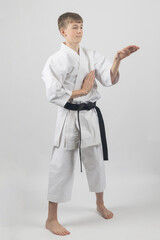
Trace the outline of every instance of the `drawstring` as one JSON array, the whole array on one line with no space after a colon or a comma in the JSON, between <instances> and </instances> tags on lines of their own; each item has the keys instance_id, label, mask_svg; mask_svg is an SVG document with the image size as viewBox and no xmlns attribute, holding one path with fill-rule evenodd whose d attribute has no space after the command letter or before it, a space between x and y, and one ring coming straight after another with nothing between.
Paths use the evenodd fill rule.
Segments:
<instances>
[{"instance_id":1,"label":"drawstring","mask_svg":"<svg viewBox=\"0 0 160 240\"><path fill-rule=\"evenodd\" d=\"M80 159L80 163L81 173L82 171L82 166L81 153L81 130L79 118L79 110L77 111L78 117L78 121L80 134L80 142L79 149Z\"/></svg>"},{"instance_id":2,"label":"drawstring","mask_svg":"<svg viewBox=\"0 0 160 240\"><path fill-rule=\"evenodd\" d=\"M79 116L79 111L83 108L85 107L83 106L87 105L85 103L81 103L78 108L77 114L78 116L78 121L80 134L80 138L79 151L80 159L80 163L81 173L82 171L82 165L81 152L81 130Z\"/></svg>"}]
</instances>

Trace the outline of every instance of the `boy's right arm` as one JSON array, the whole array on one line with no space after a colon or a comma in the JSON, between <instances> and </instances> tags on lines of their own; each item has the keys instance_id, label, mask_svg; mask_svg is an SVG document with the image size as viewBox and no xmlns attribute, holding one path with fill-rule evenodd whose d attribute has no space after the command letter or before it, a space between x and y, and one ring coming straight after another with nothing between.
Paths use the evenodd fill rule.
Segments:
<instances>
[{"instance_id":1,"label":"boy's right arm","mask_svg":"<svg viewBox=\"0 0 160 240\"><path fill-rule=\"evenodd\" d=\"M50 102L62 107L64 107L64 106L71 96L72 95L72 91L66 88L65 88L63 83L65 79L66 75L65 67L64 69L58 66L57 62L56 61L52 61L52 63L49 58L45 65L42 72L42 78L45 84L46 90L46 96L49 101Z\"/></svg>"}]
</instances>

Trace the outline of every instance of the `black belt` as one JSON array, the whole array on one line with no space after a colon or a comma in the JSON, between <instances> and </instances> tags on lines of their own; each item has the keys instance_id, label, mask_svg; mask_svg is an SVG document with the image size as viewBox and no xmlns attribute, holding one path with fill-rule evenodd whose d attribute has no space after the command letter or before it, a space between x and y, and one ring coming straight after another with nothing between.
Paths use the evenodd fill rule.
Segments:
<instances>
[{"instance_id":1,"label":"black belt","mask_svg":"<svg viewBox=\"0 0 160 240\"><path fill-rule=\"evenodd\" d=\"M79 111L82 110L89 110L93 108L95 108L97 112L98 116L100 132L102 144L103 150L103 158L104 160L108 160L108 151L106 137L105 132L105 128L103 118L100 109L96 106L96 102L92 102L77 104L75 104L67 102L64 106L64 108L75 111L77 111L78 116L78 120L80 132L80 145L79 149L80 157L81 171L82 173L82 168L81 151L81 131L79 117Z\"/></svg>"}]
</instances>

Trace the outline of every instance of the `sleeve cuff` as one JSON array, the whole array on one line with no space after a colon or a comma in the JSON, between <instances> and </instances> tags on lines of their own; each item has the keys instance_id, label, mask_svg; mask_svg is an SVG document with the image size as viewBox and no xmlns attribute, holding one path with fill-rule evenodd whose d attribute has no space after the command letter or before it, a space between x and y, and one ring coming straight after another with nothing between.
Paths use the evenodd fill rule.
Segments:
<instances>
[{"instance_id":1,"label":"sleeve cuff","mask_svg":"<svg viewBox=\"0 0 160 240\"><path fill-rule=\"evenodd\" d=\"M54 99L54 103L62 107L66 106L65 105L68 101L72 94L72 91L67 89L65 89L65 93L62 97L55 100ZM49 101L52 102L52 100Z\"/></svg>"},{"instance_id":2,"label":"sleeve cuff","mask_svg":"<svg viewBox=\"0 0 160 240\"><path fill-rule=\"evenodd\" d=\"M112 84L110 71L111 67L107 69L107 74L106 78L107 76L107 81L106 86L109 86L107 87L114 85L119 81L120 75L119 70L116 77L113 83Z\"/></svg>"},{"instance_id":3,"label":"sleeve cuff","mask_svg":"<svg viewBox=\"0 0 160 240\"><path fill-rule=\"evenodd\" d=\"M72 95L72 91L67 89L66 88L66 93L63 100L63 107L64 107L66 103L67 103L71 96Z\"/></svg>"}]
</instances>

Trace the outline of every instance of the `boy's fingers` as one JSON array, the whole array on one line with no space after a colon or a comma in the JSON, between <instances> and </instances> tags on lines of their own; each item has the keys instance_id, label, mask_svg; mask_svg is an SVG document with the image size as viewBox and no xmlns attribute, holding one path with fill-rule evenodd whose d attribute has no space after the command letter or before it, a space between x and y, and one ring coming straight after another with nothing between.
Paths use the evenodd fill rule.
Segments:
<instances>
[{"instance_id":1,"label":"boy's fingers","mask_svg":"<svg viewBox=\"0 0 160 240\"><path fill-rule=\"evenodd\" d=\"M89 79L91 80L95 78L95 76L93 72L91 75L90 73Z\"/></svg>"},{"instance_id":2,"label":"boy's fingers","mask_svg":"<svg viewBox=\"0 0 160 240\"><path fill-rule=\"evenodd\" d=\"M90 72L89 75L93 75L93 72Z\"/></svg>"},{"instance_id":3,"label":"boy's fingers","mask_svg":"<svg viewBox=\"0 0 160 240\"><path fill-rule=\"evenodd\" d=\"M95 74L93 71L90 75L90 76L94 76Z\"/></svg>"},{"instance_id":4,"label":"boy's fingers","mask_svg":"<svg viewBox=\"0 0 160 240\"><path fill-rule=\"evenodd\" d=\"M91 79L93 75L93 73L89 74L89 79Z\"/></svg>"}]
</instances>

